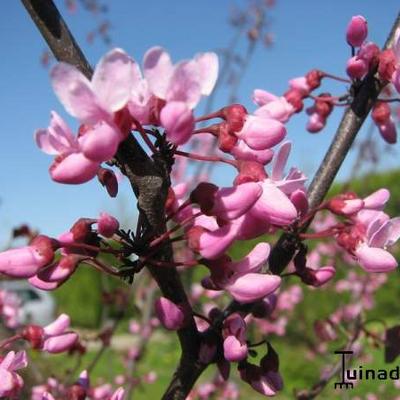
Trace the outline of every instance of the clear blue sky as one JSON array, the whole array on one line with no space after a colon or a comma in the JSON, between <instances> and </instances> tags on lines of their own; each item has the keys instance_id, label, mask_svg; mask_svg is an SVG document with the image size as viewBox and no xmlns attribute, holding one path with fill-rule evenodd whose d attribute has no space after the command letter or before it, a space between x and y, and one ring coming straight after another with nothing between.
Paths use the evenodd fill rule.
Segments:
<instances>
[{"instance_id":1,"label":"clear blue sky","mask_svg":"<svg viewBox=\"0 0 400 400\"><path fill-rule=\"evenodd\" d=\"M66 229L80 216L95 216L103 209L119 214L135 207L135 202L129 198L129 189L125 183L119 200L110 200L96 181L75 187L52 183L47 172L51 159L36 148L32 136L35 129L47 126L50 109L67 116L51 90L47 71L40 66L39 57L45 44L19 1L10 1L4 4L0 16L0 31L3 53L0 69L1 82L0 103L0 123L2 140L0 151L2 166L0 170L0 245L6 241L10 228L20 223L29 222L44 233L56 235ZM344 39L345 26L352 15L363 14L368 20L371 39L381 46L400 7L398 0L372 1L358 0L316 1L299 1L277 0L272 29L276 38L276 45L270 51L259 47L239 90L240 100L251 109L250 95L254 88L265 88L279 95L285 90L289 79L303 74L315 67L334 73L343 75L344 67L349 51ZM226 22L231 0L207 0L199 1L177 0L158 0L136 1L110 1L110 18L113 24L112 36L115 44L123 48L140 61L144 52L153 45L162 45L168 49L175 60L189 57L196 53L226 46L233 32ZM340 112L336 112L325 131L318 135L310 135L304 129L305 117L298 117L290 124L289 137L296 142L290 163L302 167L310 176L318 165L340 119ZM74 16L66 15L66 19L91 62L95 63L107 49L101 44L88 46L83 39L94 23L82 12ZM232 177L220 170L216 181L230 183ZM351 162L346 162L341 177L348 175ZM395 165L388 160L383 167ZM225 105L221 96L218 106Z\"/></svg>"}]
</instances>

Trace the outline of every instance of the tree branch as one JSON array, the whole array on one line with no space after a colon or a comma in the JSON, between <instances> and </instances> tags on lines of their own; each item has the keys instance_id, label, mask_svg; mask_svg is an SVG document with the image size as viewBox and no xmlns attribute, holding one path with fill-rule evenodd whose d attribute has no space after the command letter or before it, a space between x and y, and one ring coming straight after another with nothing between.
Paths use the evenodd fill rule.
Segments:
<instances>
[{"instance_id":1,"label":"tree branch","mask_svg":"<svg viewBox=\"0 0 400 400\"><path fill-rule=\"evenodd\" d=\"M119 164L123 173L127 176L138 200L138 208L143 221L146 232L154 236L165 231L165 220L164 209L161 205L165 204L168 190L170 184L169 173L156 157L150 158L144 151L133 136L129 136L120 146L115 157ZM191 312L191 308L179 276L175 268L164 268L149 267L150 272L158 284L164 296L173 302L182 306L188 311L187 322L184 328L177 331L182 351L182 356L178 368L168 389L164 395L163 399L185 399L192 386L205 367L197 361L200 343L200 337ZM51 0L21 0L33 20L52 51L56 59L76 66L86 77L91 78L93 71L89 63L73 37L57 8ZM164 261L172 261L172 248L165 246L163 251L154 256Z\"/></svg>"}]
</instances>

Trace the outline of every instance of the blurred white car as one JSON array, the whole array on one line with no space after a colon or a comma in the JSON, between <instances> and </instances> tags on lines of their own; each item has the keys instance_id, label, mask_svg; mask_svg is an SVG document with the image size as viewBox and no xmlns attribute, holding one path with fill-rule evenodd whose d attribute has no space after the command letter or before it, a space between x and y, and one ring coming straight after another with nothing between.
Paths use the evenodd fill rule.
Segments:
<instances>
[{"instance_id":1,"label":"blurred white car","mask_svg":"<svg viewBox=\"0 0 400 400\"><path fill-rule=\"evenodd\" d=\"M15 293L19 298L21 302L18 314L18 322L21 324L31 323L43 326L48 324L55 319L56 303L52 296L49 292L43 291L32 286L27 281L19 280L5 280L0 282L0 289Z\"/></svg>"}]
</instances>

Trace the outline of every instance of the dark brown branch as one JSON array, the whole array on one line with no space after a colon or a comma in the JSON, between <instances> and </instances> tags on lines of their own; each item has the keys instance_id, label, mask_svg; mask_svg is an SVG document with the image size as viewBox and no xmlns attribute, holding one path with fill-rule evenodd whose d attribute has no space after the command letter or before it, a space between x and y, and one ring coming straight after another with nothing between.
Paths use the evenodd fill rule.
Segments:
<instances>
[{"instance_id":1,"label":"dark brown branch","mask_svg":"<svg viewBox=\"0 0 400 400\"><path fill-rule=\"evenodd\" d=\"M151 237L159 234L165 231L165 218L162 206L165 202L170 183L169 174L162 162L158 159L149 157L134 138L131 136L121 144L115 157L123 173L128 177L134 192L137 197L141 220L144 221L144 231ZM182 354L180 364L168 389L163 398L168 399L185 399L194 383L205 367L197 362L200 343L200 338L191 312L191 308L179 276L175 268L161 268L149 267L150 272L158 284L164 296L188 310L187 325L178 331ZM51 0L21 0L49 46L56 59L74 65L89 79L94 72L74 39L61 15ZM172 257L172 249L166 246L162 253L156 255L163 261L170 261Z\"/></svg>"}]
</instances>

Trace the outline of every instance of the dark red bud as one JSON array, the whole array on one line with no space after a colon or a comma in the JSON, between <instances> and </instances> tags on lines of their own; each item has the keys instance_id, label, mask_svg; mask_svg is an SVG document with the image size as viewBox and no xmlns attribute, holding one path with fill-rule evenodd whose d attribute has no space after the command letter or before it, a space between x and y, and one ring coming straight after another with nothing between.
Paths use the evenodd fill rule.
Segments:
<instances>
[{"instance_id":1,"label":"dark red bud","mask_svg":"<svg viewBox=\"0 0 400 400\"><path fill-rule=\"evenodd\" d=\"M321 83L321 81L324 75L322 71L315 69L313 69L307 73L305 77L308 85L311 91L319 87Z\"/></svg>"},{"instance_id":2,"label":"dark red bud","mask_svg":"<svg viewBox=\"0 0 400 400\"><path fill-rule=\"evenodd\" d=\"M315 102L314 109L319 115L325 118L327 118L331 113L334 107L333 103L328 99L324 100L324 96L329 98L331 97L330 93L321 93L318 97L318 98Z\"/></svg>"},{"instance_id":3,"label":"dark red bud","mask_svg":"<svg viewBox=\"0 0 400 400\"><path fill-rule=\"evenodd\" d=\"M200 226L194 226L188 230L187 235L189 248L193 250L194 251L198 251L200 247L200 238L203 233L207 231L206 229Z\"/></svg>"},{"instance_id":4,"label":"dark red bud","mask_svg":"<svg viewBox=\"0 0 400 400\"><path fill-rule=\"evenodd\" d=\"M384 102L377 102L374 106L371 114L372 118L377 125L385 124L390 118L391 113L391 109L388 103Z\"/></svg>"},{"instance_id":5,"label":"dark red bud","mask_svg":"<svg viewBox=\"0 0 400 400\"><path fill-rule=\"evenodd\" d=\"M228 124L229 123L224 123L220 124L220 129L218 137L218 148L222 151L228 153L233 149L236 144L238 140L238 137L232 133Z\"/></svg>"},{"instance_id":6,"label":"dark red bud","mask_svg":"<svg viewBox=\"0 0 400 400\"><path fill-rule=\"evenodd\" d=\"M118 182L114 172L112 170L100 167L97 173L97 176L99 181L106 189L110 197L116 197L118 193Z\"/></svg>"},{"instance_id":7,"label":"dark red bud","mask_svg":"<svg viewBox=\"0 0 400 400\"><path fill-rule=\"evenodd\" d=\"M190 193L190 200L192 203L196 203L200 205L201 210L204 214L209 215L214 205L214 197L219 188L215 185L207 182L202 182Z\"/></svg>"},{"instance_id":8,"label":"dark red bud","mask_svg":"<svg viewBox=\"0 0 400 400\"><path fill-rule=\"evenodd\" d=\"M292 105L295 110L295 113L298 113L302 111L304 105L303 100L303 96L301 92L295 89L289 89L284 95L284 96L288 102Z\"/></svg>"},{"instance_id":9,"label":"dark red bud","mask_svg":"<svg viewBox=\"0 0 400 400\"><path fill-rule=\"evenodd\" d=\"M388 49L386 50L381 52L378 57L378 73L382 80L386 81L390 81L393 74L396 69L396 57L392 49Z\"/></svg>"},{"instance_id":10,"label":"dark red bud","mask_svg":"<svg viewBox=\"0 0 400 400\"><path fill-rule=\"evenodd\" d=\"M23 329L22 333L22 337L29 342L34 349L39 349L42 347L44 338L44 330L41 326L35 325L28 325Z\"/></svg>"},{"instance_id":11,"label":"dark red bud","mask_svg":"<svg viewBox=\"0 0 400 400\"><path fill-rule=\"evenodd\" d=\"M54 251L60 247L59 242L56 240L48 237L44 235L38 235L31 241L30 245L35 248L42 257L44 257L44 264L48 264L52 262L54 258Z\"/></svg>"},{"instance_id":12,"label":"dark red bud","mask_svg":"<svg viewBox=\"0 0 400 400\"><path fill-rule=\"evenodd\" d=\"M165 206L166 211L169 213L173 212L172 208L175 203L176 199L175 193L173 189L170 187L169 187L166 201Z\"/></svg>"},{"instance_id":13,"label":"dark red bud","mask_svg":"<svg viewBox=\"0 0 400 400\"><path fill-rule=\"evenodd\" d=\"M86 398L87 393L85 389L80 385L78 384L73 384L68 390L67 398L70 400L85 400Z\"/></svg>"},{"instance_id":14,"label":"dark red bud","mask_svg":"<svg viewBox=\"0 0 400 400\"><path fill-rule=\"evenodd\" d=\"M231 132L237 132L241 130L245 121L247 115L247 111L245 107L240 104L233 104L223 108L219 111L222 117L228 124Z\"/></svg>"},{"instance_id":15,"label":"dark red bud","mask_svg":"<svg viewBox=\"0 0 400 400\"><path fill-rule=\"evenodd\" d=\"M92 231L92 227L91 229L92 224L96 222L96 220L86 218L82 218L75 222L75 223L70 230L72 232L74 240L77 242L85 242L88 238Z\"/></svg>"}]
</instances>

